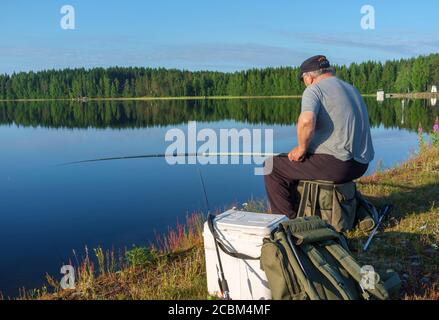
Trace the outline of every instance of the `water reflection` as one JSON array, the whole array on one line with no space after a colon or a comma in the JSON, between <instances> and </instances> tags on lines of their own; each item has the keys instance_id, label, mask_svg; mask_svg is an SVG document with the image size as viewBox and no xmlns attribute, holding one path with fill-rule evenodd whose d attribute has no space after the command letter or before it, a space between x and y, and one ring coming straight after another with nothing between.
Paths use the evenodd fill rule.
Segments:
<instances>
[{"instance_id":1,"label":"water reflection","mask_svg":"<svg viewBox=\"0 0 439 320\"><path fill-rule=\"evenodd\" d=\"M76 102L61 102L57 101L45 102L20 103L6 102L0 103L0 124L16 124L20 126L35 126L54 128L135 128L175 125L183 124L191 120L203 122L216 122L226 120L232 120L254 124L295 124L300 112L300 99L250 99L248 100L213 100L131 101L127 102L115 101L80 103ZM372 127L398 128L416 131L419 123L425 128L429 127L439 112L435 107L436 102L424 100L389 100L379 103L374 99L366 99Z\"/></svg>"}]
</instances>

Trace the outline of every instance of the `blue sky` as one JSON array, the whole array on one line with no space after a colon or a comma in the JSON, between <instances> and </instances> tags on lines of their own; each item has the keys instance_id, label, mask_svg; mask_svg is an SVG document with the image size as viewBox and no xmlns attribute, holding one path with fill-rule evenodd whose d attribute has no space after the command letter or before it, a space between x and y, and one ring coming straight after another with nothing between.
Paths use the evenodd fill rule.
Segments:
<instances>
[{"instance_id":1,"label":"blue sky","mask_svg":"<svg viewBox=\"0 0 439 320\"><path fill-rule=\"evenodd\" d=\"M331 61L338 64L346 64L368 60L388 60L439 52L439 2L435 0L411 1L384 0L378 1L337 0L327 1L277 0L162 0L158 1L140 0L107 1L101 0L1 0L0 5L0 73L70 67L143 66L201 70L232 71L257 67L297 65L313 54L326 54ZM64 30L60 27L61 7L67 4L74 6L76 16L76 30ZM376 17L376 30L363 30L360 25L362 5L374 5Z\"/></svg>"}]
</instances>

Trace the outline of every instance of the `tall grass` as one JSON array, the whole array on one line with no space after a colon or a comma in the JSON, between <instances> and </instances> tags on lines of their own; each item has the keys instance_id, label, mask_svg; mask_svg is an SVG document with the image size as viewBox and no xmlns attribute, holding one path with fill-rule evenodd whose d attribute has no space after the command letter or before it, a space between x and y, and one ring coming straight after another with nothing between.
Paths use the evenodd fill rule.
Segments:
<instances>
[{"instance_id":1,"label":"tall grass","mask_svg":"<svg viewBox=\"0 0 439 320\"><path fill-rule=\"evenodd\" d=\"M195 246L202 244L202 237L201 237L204 220L203 216L200 214L194 214L186 216L186 223L182 224L177 221L176 228L169 228L166 235L157 235L156 238L157 250L163 253L169 253L187 250Z\"/></svg>"},{"instance_id":2,"label":"tall grass","mask_svg":"<svg viewBox=\"0 0 439 320\"><path fill-rule=\"evenodd\" d=\"M86 247L84 257L78 258L74 252L76 263L75 269L76 285L75 289L62 289L58 281L49 275L46 275L47 286L37 290L21 290L19 299L142 299L183 299L196 298L203 299L207 297L205 290L206 286L202 233L204 219L201 214L194 214L186 216L185 223L177 223L175 228L169 228L167 233L163 235L156 235L155 243L147 247L134 247L118 253L113 250L105 250L97 248L91 251Z\"/></svg>"}]
</instances>

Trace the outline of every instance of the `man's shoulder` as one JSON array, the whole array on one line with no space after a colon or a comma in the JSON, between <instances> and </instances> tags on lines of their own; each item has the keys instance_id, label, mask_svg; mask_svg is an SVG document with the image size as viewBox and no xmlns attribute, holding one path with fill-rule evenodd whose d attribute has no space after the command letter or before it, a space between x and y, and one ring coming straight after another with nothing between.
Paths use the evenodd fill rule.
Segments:
<instances>
[{"instance_id":1,"label":"man's shoulder","mask_svg":"<svg viewBox=\"0 0 439 320\"><path fill-rule=\"evenodd\" d=\"M335 76L318 83L317 85L321 85L321 86L322 91L335 92L333 91L351 95L360 95L360 93L356 87L349 83Z\"/></svg>"},{"instance_id":2,"label":"man's shoulder","mask_svg":"<svg viewBox=\"0 0 439 320\"><path fill-rule=\"evenodd\" d=\"M354 92L358 92L357 88L351 84L339 78L335 77L334 77L338 83L347 89L352 91Z\"/></svg>"},{"instance_id":3,"label":"man's shoulder","mask_svg":"<svg viewBox=\"0 0 439 320\"><path fill-rule=\"evenodd\" d=\"M303 93L303 96L306 97L317 97L321 96L322 92L320 86L319 88L318 84L319 83L311 85L307 87L306 87Z\"/></svg>"}]
</instances>

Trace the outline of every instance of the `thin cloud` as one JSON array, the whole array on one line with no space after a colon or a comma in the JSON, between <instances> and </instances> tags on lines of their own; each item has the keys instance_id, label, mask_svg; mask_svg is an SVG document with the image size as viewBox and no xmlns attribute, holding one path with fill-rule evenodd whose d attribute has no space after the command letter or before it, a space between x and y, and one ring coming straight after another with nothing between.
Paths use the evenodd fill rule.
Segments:
<instances>
[{"instance_id":1,"label":"thin cloud","mask_svg":"<svg viewBox=\"0 0 439 320\"><path fill-rule=\"evenodd\" d=\"M329 46L352 48L362 48L406 56L414 56L439 51L439 40L435 37L427 38L424 36L417 36L416 39L382 35L350 34L337 35L331 34L298 33L281 30L276 33L290 39L294 38L308 43Z\"/></svg>"},{"instance_id":2,"label":"thin cloud","mask_svg":"<svg viewBox=\"0 0 439 320\"><path fill-rule=\"evenodd\" d=\"M8 47L0 47L0 55L3 59L0 63L0 72L6 72L36 70L51 68L79 67L126 66L144 66L174 68L183 68L193 70L210 70L233 71L256 67L285 66L294 65L306 58L308 54L285 47L251 43L244 44L224 43L204 43L160 45L156 44L139 44L135 51L131 48L124 48L124 46L110 50L104 46L99 46L96 42L93 46L69 47L57 47L53 48L24 46ZM5 67L14 67L13 71Z\"/></svg>"},{"instance_id":3,"label":"thin cloud","mask_svg":"<svg viewBox=\"0 0 439 320\"><path fill-rule=\"evenodd\" d=\"M170 62L179 61L187 63L196 64L200 63L212 65L219 64L227 64L253 66L272 66L291 65L306 56L306 53L296 51L286 47L274 46L253 43L243 44L217 43L213 44L203 43L195 44L167 45L160 46L152 50L148 56L149 60L161 62Z\"/></svg>"}]
</instances>

